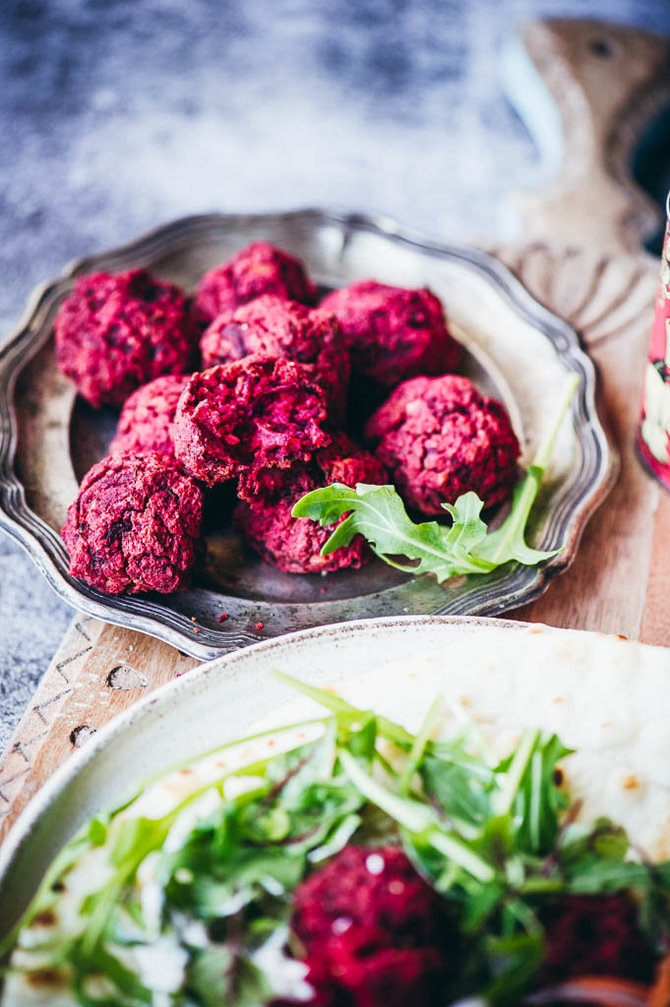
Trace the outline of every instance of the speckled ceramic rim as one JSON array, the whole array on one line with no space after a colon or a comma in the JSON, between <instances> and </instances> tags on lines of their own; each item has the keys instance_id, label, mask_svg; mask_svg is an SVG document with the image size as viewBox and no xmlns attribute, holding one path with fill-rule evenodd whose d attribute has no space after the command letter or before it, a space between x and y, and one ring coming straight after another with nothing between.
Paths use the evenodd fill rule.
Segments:
<instances>
[{"instance_id":1,"label":"speckled ceramic rim","mask_svg":"<svg viewBox=\"0 0 670 1007\"><path fill-rule=\"evenodd\" d=\"M483 618L438 616L403 616L357 621L314 628L257 644L252 651L241 650L207 663L164 685L112 720L75 753L49 778L19 817L0 848L0 940L16 920L3 917L2 907L16 903L16 886L35 888L39 879L31 878L26 886L21 880L34 862L33 853L45 840L40 837L40 824L47 813L53 811L65 797L72 796L80 813L81 807L73 787L90 791L91 785L82 782L86 769L103 758L112 763L104 772L117 771L123 757L125 740L135 728L145 729L147 725L156 725L178 707L181 717L189 717L189 702L202 693L207 693L218 680L225 679L227 686L252 658L253 665L263 664L268 670L292 654L304 648L330 649L337 646L338 640L354 638L356 647L363 645L367 639L389 635L397 640L399 634L416 650L416 636L431 628L446 630L449 637L467 625L468 632L475 632L480 628L539 632L537 624ZM173 758L161 766L161 774L182 763L177 744ZM131 764L129 771L132 787L138 786L137 769ZM70 836L79 825L75 822L65 827ZM229 738L225 728L221 742Z\"/></svg>"},{"instance_id":2,"label":"speckled ceramic rim","mask_svg":"<svg viewBox=\"0 0 670 1007\"><path fill-rule=\"evenodd\" d=\"M571 415L583 458L571 488L552 510L537 548L550 549L563 546L562 552L540 568L517 566L480 578L446 600L437 585L408 591L406 585L348 601L313 604L312 624L342 621L349 618L370 617L408 610L446 614L497 615L538 598L552 577L566 569L574 558L585 523L613 486L618 462L598 417L595 401L596 375L593 363L580 346L577 334L570 326L539 304L501 262L477 249L436 243L385 218L310 209L281 214L207 215L185 218L160 228L119 249L74 261L59 277L35 290L22 325L0 349L0 525L25 548L57 594L73 607L114 624L147 633L195 657L208 658L260 641L262 637L249 629L236 628L232 619L217 630L204 626L196 639L190 618L151 599L107 596L68 576L66 551L56 532L27 506L24 489L13 470L18 431L12 400L17 375L50 335L39 327L49 306L70 288L74 276L100 269L118 270L172 248L223 232L232 233L254 226L327 227L338 229L344 245L354 233L366 232L430 258L450 260L478 274L507 301L519 317L547 337L566 372L579 375L580 384ZM295 629L311 623L303 608ZM220 594L221 606L239 601Z\"/></svg>"}]
</instances>

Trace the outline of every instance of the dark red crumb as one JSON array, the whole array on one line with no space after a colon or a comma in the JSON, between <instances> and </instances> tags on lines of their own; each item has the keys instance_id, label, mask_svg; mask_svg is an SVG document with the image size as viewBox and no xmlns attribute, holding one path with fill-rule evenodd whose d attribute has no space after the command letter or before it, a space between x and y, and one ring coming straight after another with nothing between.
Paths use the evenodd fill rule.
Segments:
<instances>
[{"instance_id":1,"label":"dark red crumb","mask_svg":"<svg viewBox=\"0 0 670 1007\"><path fill-rule=\"evenodd\" d=\"M320 307L337 315L350 351L353 373L365 376L385 387L392 387L401 381L420 374L435 375L455 370L460 360L460 345L449 335L442 305L438 298L427 289L406 289L382 284L372 280L364 280L334 291L322 300Z\"/></svg>"},{"instance_id":2,"label":"dark red crumb","mask_svg":"<svg viewBox=\"0 0 670 1007\"><path fill-rule=\"evenodd\" d=\"M170 593L187 586L196 557L202 510L202 492L194 480L182 473L174 461L164 455L149 452L140 454L122 453L108 456L92 468L83 479L76 501L69 507L62 536L70 556L70 574L103 592L114 594L148 592Z\"/></svg>"},{"instance_id":3,"label":"dark red crumb","mask_svg":"<svg viewBox=\"0 0 670 1007\"><path fill-rule=\"evenodd\" d=\"M257 241L246 247L226 263L207 272L198 287L193 306L194 316L199 324L206 325L216 317L224 313L231 315L238 308L265 293L307 304L314 304L316 290L308 277L300 260L264 241Z\"/></svg>"},{"instance_id":4,"label":"dark red crumb","mask_svg":"<svg viewBox=\"0 0 670 1007\"><path fill-rule=\"evenodd\" d=\"M197 331L190 318L183 293L175 285L158 281L145 270L139 269L117 275L100 273L82 277L60 307L54 324L56 351L59 367L75 384L79 393L96 408L104 404L120 406L135 389L161 375L182 374L190 370L195 356Z\"/></svg>"},{"instance_id":5,"label":"dark red crumb","mask_svg":"<svg viewBox=\"0 0 670 1007\"><path fill-rule=\"evenodd\" d=\"M217 620L217 622L221 623L227 620L228 618L228 613L226 612L222 612L219 616Z\"/></svg>"},{"instance_id":6,"label":"dark red crumb","mask_svg":"<svg viewBox=\"0 0 670 1007\"><path fill-rule=\"evenodd\" d=\"M260 466L286 468L297 461L307 460L315 450L328 444L331 438L324 428L326 413L324 394L303 366L292 361L262 356L252 356L228 364L218 365L190 378L183 392L176 412L174 424L175 455L184 469L209 486L243 474Z\"/></svg>"},{"instance_id":7,"label":"dark red crumb","mask_svg":"<svg viewBox=\"0 0 670 1007\"><path fill-rule=\"evenodd\" d=\"M446 1003L445 983L458 962L457 936L444 900L419 876L402 850L391 846L372 848L351 845L299 886L295 893L291 927L304 950L309 982L316 991L311 1004L346 1004L350 1007L441 1007Z\"/></svg>"},{"instance_id":8,"label":"dark red crumb","mask_svg":"<svg viewBox=\"0 0 670 1007\"><path fill-rule=\"evenodd\" d=\"M309 463L293 465L289 470L265 469L253 470L243 475L238 485L238 494L241 499L234 514L235 524L249 545L269 563L288 573L314 573L337 570L346 567L359 568L372 555L362 536L356 536L348 546L339 548L327 556L320 556L320 550L332 533L334 527L322 528L317 522L304 518L293 518L291 512L294 505L304 494L320 486L338 482L354 487L359 482L382 484L388 481L385 471L376 459L352 443L346 435L337 433L328 447L317 452Z\"/></svg>"},{"instance_id":9,"label":"dark red crumb","mask_svg":"<svg viewBox=\"0 0 670 1007\"><path fill-rule=\"evenodd\" d=\"M205 368L239 359L252 354L261 354L295 360L305 366L313 378L321 385L327 397L331 422L336 426L344 422L350 365L349 356L340 328L333 314L268 294L260 297L236 310L232 317L227 312L215 318L202 337L201 344L202 361Z\"/></svg>"},{"instance_id":10,"label":"dark red crumb","mask_svg":"<svg viewBox=\"0 0 670 1007\"><path fill-rule=\"evenodd\" d=\"M125 402L118 422L116 434L110 446L110 453L121 451L155 451L174 455L174 447L172 427L177 404L182 391L188 379L187 375L165 375L154 380L136 390Z\"/></svg>"},{"instance_id":11,"label":"dark red crumb","mask_svg":"<svg viewBox=\"0 0 670 1007\"><path fill-rule=\"evenodd\" d=\"M519 444L506 411L500 402L484 397L467 378L449 375L438 377L418 377L400 384L366 424L365 435L375 447L375 455L388 469L399 492L410 506L429 516L444 515L443 503L453 503L463 493L474 490L488 507L499 502L510 494L516 479Z\"/></svg>"}]
</instances>

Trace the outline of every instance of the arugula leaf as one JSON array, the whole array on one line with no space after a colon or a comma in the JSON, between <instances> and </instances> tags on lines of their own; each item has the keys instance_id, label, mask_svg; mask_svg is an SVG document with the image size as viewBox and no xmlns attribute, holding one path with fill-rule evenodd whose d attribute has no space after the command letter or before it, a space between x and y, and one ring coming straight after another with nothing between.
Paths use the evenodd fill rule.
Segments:
<instances>
[{"instance_id":1,"label":"arugula leaf","mask_svg":"<svg viewBox=\"0 0 670 1007\"><path fill-rule=\"evenodd\" d=\"M271 998L272 989L263 972L243 953L226 945L220 945L199 951L190 968L186 988L188 993L203 1007L220 1007L224 1004L234 1004L238 1007L257 1007Z\"/></svg>"},{"instance_id":2,"label":"arugula leaf","mask_svg":"<svg viewBox=\"0 0 670 1007\"><path fill-rule=\"evenodd\" d=\"M323 556L349 544L356 534L361 534L366 538L374 552L388 564L404 572L418 575L426 573L434 574L440 582L457 574L486 573L495 568L494 563L476 558L471 551L486 535L486 526L477 516L483 505L473 492L462 496L451 509L454 525L446 530L435 521L416 524L409 518L402 500L393 486L376 486L359 483L355 488L336 483L306 494L293 506L292 515L319 521L323 527L332 524L344 514L350 512L325 543L321 551ZM406 556L413 563L400 563L397 556Z\"/></svg>"},{"instance_id":3,"label":"arugula leaf","mask_svg":"<svg viewBox=\"0 0 670 1007\"><path fill-rule=\"evenodd\" d=\"M492 777L485 783L470 772L467 766L454 761L437 757L428 752L423 759L420 772L425 792L437 801L440 807L451 820L458 822L461 828L467 825L477 827L482 825L490 809L490 793Z\"/></svg>"},{"instance_id":4,"label":"arugula leaf","mask_svg":"<svg viewBox=\"0 0 670 1007\"><path fill-rule=\"evenodd\" d=\"M557 434L578 385L576 375L571 382L559 410L523 479L515 488L509 514L498 529L490 533L480 515L484 504L474 492L463 493L454 504L442 505L452 518L452 525L446 529L436 521L416 523L411 520L399 495L392 485L376 486L360 483L353 488L338 483L312 491L301 498L292 509L293 517L311 519L326 527L347 515L335 529L321 550L323 556L351 542L356 534L363 535L375 553L388 564L406 573L434 575L440 583L451 576L487 573L508 562L515 561L525 565L535 565L552 557L560 550L544 551L531 548L525 543L525 533L530 513L550 457ZM406 557L408 562L402 562L399 557Z\"/></svg>"},{"instance_id":5,"label":"arugula leaf","mask_svg":"<svg viewBox=\"0 0 670 1007\"><path fill-rule=\"evenodd\" d=\"M73 989L80 1003L88 1007L107 1007L107 1005L118 1007L128 1007L132 1005L151 1004L153 1000L152 991L145 986L130 969L125 966L119 959L101 946L97 947L93 957L83 947L83 941L75 941L70 949L69 962L74 969ZM91 974L103 974L113 985L117 993L113 996L94 997L86 993L87 981Z\"/></svg>"},{"instance_id":6,"label":"arugula leaf","mask_svg":"<svg viewBox=\"0 0 670 1007\"><path fill-rule=\"evenodd\" d=\"M479 556L489 560L497 565L513 559L525 565L534 565L555 554L561 550L545 553L531 548L525 544L525 531L531 510L550 459L556 439L564 417L571 403L579 383L578 377L574 376L567 388L564 398L556 415L554 423L550 425L523 480L515 487L510 511L500 528L489 534L477 550Z\"/></svg>"},{"instance_id":7,"label":"arugula leaf","mask_svg":"<svg viewBox=\"0 0 670 1007\"><path fill-rule=\"evenodd\" d=\"M561 837L561 842L557 853L564 868L569 870L571 864L579 864L595 854L598 859L623 861L629 849L629 841L625 830L608 819L600 816L590 828L576 821L568 826Z\"/></svg>"},{"instance_id":8,"label":"arugula leaf","mask_svg":"<svg viewBox=\"0 0 670 1007\"><path fill-rule=\"evenodd\" d=\"M362 709L354 706L333 692L317 687L273 668L270 673L278 680L330 710L335 714L338 724L363 723L373 716L372 711ZM401 726L381 715L375 715L378 734L401 748L411 748L415 740L413 735Z\"/></svg>"},{"instance_id":9,"label":"arugula leaf","mask_svg":"<svg viewBox=\"0 0 670 1007\"><path fill-rule=\"evenodd\" d=\"M501 938L491 937L485 942L485 950L489 958L490 970L495 977L485 992L486 1001L503 1007L517 1005L528 986L542 963L544 948L541 932L535 932L530 934L520 934Z\"/></svg>"},{"instance_id":10,"label":"arugula leaf","mask_svg":"<svg viewBox=\"0 0 670 1007\"><path fill-rule=\"evenodd\" d=\"M426 843L482 882L494 881L495 873L493 868L474 852L461 838L457 833L443 830L437 823L437 815L427 804L394 793L384 787L362 769L354 757L344 749L339 756L346 773L364 795L410 833L418 833L421 841Z\"/></svg>"}]
</instances>

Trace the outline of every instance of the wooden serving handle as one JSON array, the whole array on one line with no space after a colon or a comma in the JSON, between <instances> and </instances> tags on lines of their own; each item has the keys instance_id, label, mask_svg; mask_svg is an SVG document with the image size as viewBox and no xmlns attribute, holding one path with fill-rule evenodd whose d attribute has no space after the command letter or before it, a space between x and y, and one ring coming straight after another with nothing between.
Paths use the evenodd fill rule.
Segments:
<instances>
[{"instance_id":1,"label":"wooden serving handle","mask_svg":"<svg viewBox=\"0 0 670 1007\"><path fill-rule=\"evenodd\" d=\"M519 57L522 74L534 69L556 101L549 118L559 123L554 141L543 125L540 143L556 150L562 135L565 160L556 177L540 192L516 197L515 203L523 222L523 239L495 250L542 302L578 327L603 373L603 405L623 458L622 475L612 495L590 523L574 566L551 586L541 600L516 615L557 625L601 630L670 643L670 627L662 600L668 594L670 567L653 559L670 543L670 501L642 471L633 456L633 432L637 419L657 265L640 251L640 239L658 221L658 215L628 177L626 166L637 137L670 91L669 43L634 30L580 20L531 23L524 31ZM103 724L153 689L197 664L194 660L149 637L81 616L76 616L0 763L0 840L21 809L52 771ZM514 90L515 70L512 59L506 65L507 84ZM527 96L528 83L517 92Z\"/></svg>"},{"instance_id":2,"label":"wooden serving handle","mask_svg":"<svg viewBox=\"0 0 670 1007\"><path fill-rule=\"evenodd\" d=\"M531 130L548 171L555 171L554 177L538 191L513 195L509 201L521 220L521 240L526 244L541 242L564 248L588 246L609 255L639 252L643 240L654 234L663 215L659 207L635 183L631 170L632 157L645 130L670 101L670 40L631 28L584 20L557 19L530 23L523 30L519 42L508 47L503 63L503 77L508 95Z\"/></svg>"}]
</instances>

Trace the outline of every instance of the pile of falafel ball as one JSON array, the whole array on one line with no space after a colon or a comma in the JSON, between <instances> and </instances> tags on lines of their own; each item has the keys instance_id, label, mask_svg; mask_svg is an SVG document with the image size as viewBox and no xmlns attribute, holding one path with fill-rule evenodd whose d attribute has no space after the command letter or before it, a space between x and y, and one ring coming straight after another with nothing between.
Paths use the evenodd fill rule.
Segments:
<instances>
[{"instance_id":1,"label":"pile of falafel ball","mask_svg":"<svg viewBox=\"0 0 670 1007\"><path fill-rule=\"evenodd\" d=\"M111 451L85 475L62 532L70 558L70 574L105 593L173 592L187 586L200 552L203 494L217 484L235 479L238 499L233 522L249 546L275 567L290 573L314 573L361 566L371 554L361 535L326 557L319 553L332 530L290 514L294 503L309 490L333 483L394 484L413 514L444 517L442 505L473 489L489 507L507 497L515 481L519 445L503 405L482 395L467 378L456 375L462 350L448 330L441 302L427 289L404 289L366 280L328 293L317 306L317 290L298 258L259 240L204 276L193 297L139 268L119 275L100 273L81 277L60 307L54 326L58 364L91 406L122 408ZM353 430L365 447L350 438Z\"/></svg>"}]
</instances>

